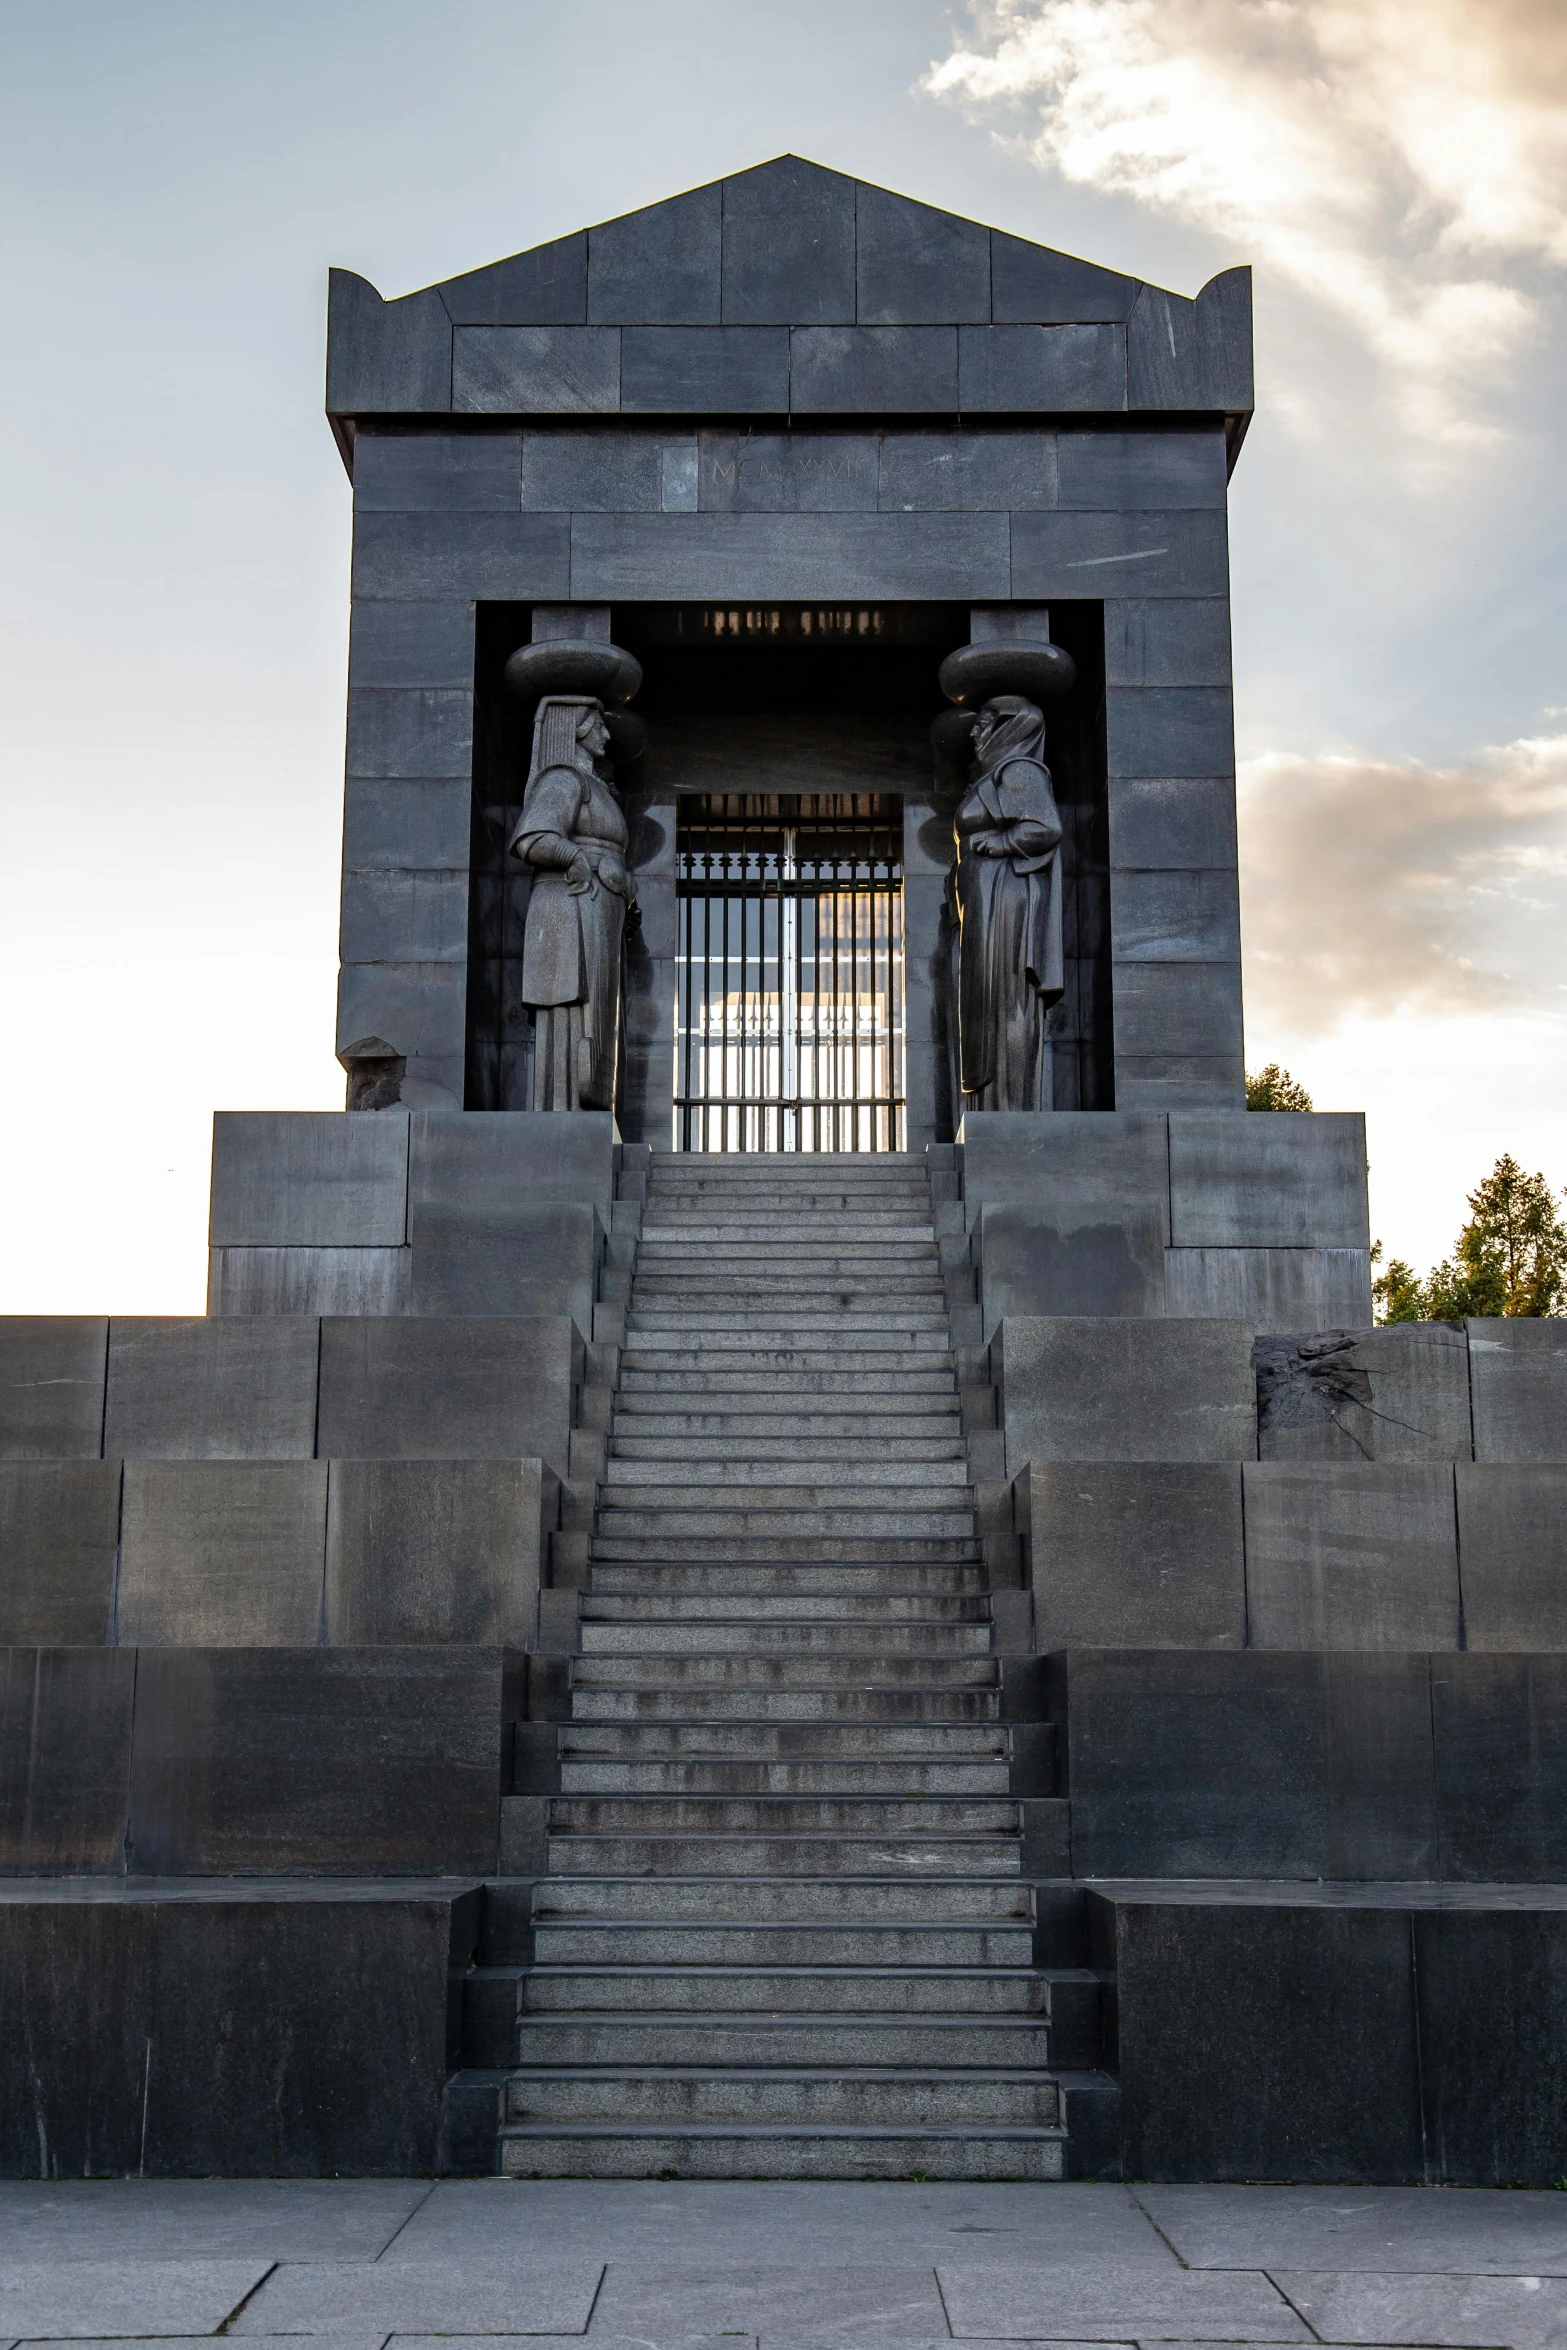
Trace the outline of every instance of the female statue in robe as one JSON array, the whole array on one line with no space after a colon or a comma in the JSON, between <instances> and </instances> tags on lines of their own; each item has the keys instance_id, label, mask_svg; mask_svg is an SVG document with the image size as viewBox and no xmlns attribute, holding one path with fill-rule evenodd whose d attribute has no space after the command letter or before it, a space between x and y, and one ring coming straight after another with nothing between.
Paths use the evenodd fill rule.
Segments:
<instances>
[{"instance_id":1,"label":"female statue in robe","mask_svg":"<svg viewBox=\"0 0 1567 2350\"><path fill-rule=\"evenodd\" d=\"M521 815L508 847L533 870L525 928L521 996L535 1010L534 1110L613 1109L618 1058L622 943L625 915L634 898L625 865L628 829L608 776L609 735L599 701L585 697L547 696L537 705L529 776Z\"/></svg>"},{"instance_id":2,"label":"female statue in robe","mask_svg":"<svg viewBox=\"0 0 1567 2350\"><path fill-rule=\"evenodd\" d=\"M984 702L974 727L969 785L954 818L958 856L953 883L959 929L957 988L960 1087L967 1109L1033 1111L1052 1107L1043 1079L1046 1013L1064 992L1062 929L1061 826L1050 774L1043 760L1045 727L1041 709L1020 696L1003 694Z\"/></svg>"}]
</instances>

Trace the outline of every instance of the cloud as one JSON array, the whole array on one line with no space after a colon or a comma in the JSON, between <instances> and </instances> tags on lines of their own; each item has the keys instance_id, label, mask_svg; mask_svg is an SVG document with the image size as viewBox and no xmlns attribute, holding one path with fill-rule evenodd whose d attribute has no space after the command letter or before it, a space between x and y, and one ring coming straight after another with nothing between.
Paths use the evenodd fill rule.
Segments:
<instances>
[{"instance_id":1,"label":"cloud","mask_svg":"<svg viewBox=\"0 0 1567 2350\"><path fill-rule=\"evenodd\" d=\"M1243 766L1240 783L1242 902L1248 1005L1262 1020L1298 1035L1325 1035L1353 1020L1410 1012L1438 1016L1547 1005L1562 998L1559 944L1567 903L1567 734L1520 739L1448 768L1349 754L1265 754Z\"/></svg>"},{"instance_id":2,"label":"cloud","mask_svg":"<svg viewBox=\"0 0 1567 2350\"><path fill-rule=\"evenodd\" d=\"M1482 392L1537 321L1540 272L1567 264L1567 15L1550 0L1232 0L999 0L973 9L978 34L931 68L922 86L983 120L1002 119L996 134L1071 182L1131 198L1211 234L1340 315L1397 381L1405 421L1436 440L1484 437Z\"/></svg>"}]
</instances>

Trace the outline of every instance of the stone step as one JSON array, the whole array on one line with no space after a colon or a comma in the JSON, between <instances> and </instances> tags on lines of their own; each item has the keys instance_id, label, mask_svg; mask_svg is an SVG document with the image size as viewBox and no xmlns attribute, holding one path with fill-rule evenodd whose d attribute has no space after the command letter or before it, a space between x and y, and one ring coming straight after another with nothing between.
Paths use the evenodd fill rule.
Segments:
<instances>
[{"instance_id":1,"label":"stone step","mask_svg":"<svg viewBox=\"0 0 1567 2350\"><path fill-rule=\"evenodd\" d=\"M1050 2064L1050 2027L1042 2017L1025 2015L815 2014L777 2018L729 2012L703 2016L625 2011L610 2014L524 2013L518 2017L518 2059L527 2067L810 2069L824 2082L905 2068L966 2067L1025 2072Z\"/></svg>"},{"instance_id":2,"label":"stone step","mask_svg":"<svg viewBox=\"0 0 1567 2350\"><path fill-rule=\"evenodd\" d=\"M663 1449L650 1456L639 1452L627 1455L617 1443L607 1458L601 1488L604 1493L663 1487L677 1474L686 1493L697 1487L752 1488L785 1483L783 1476L769 1477L765 1472L789 1470L788 1484L832 1492L843 1502L887 1488L903 1491L924 1488L966 1491L970 1479L966 1450L950 1444L923 1458L909 1458L902 1447L889 1452L845 1446L837 1458L806 1443L775 1447L760 1454L738 1444L727 1453L716 1444L703 1451L668 1439Z\"/></svg>"},{"instance_id":3,"label":"stone step","mask_svg":"<svg viewBox=\"0 0 1567 2350\"><path fill-rule=\"evenodd\" d=\"M943 1600L989 1595L988 1574L982 1563L939 1565L888 1564L794 1565L779 1562L755 1565L630 1562L618 1564L594 1561L584 1599L613 1597L686 1598L702 1601L747 1598L767 1599L842 1598L868 1607L905 1599Z\"/></svg>"},{"instance_id":4,"label":"stone step","mask_svg":"<svg viewBox=\"0 0 1567 2350\"><path fill-rule=\"evenodd\" d=\"M542 2125L508 2125L499 2135L501 2174L520 2179L587 2175L597 2179L745 2180L851 2179L1055 2182L1065 2177L1066 2131L974 2128L941 2133L838 2127L798 2131L757 2125L648 2125L643 2128Z\"/></svg>"},{"instance_id":5,"label":"stone step","mask_svg":"<svg viewBox=\"0 0 1567 2350\"><path fill-rule=\"evenodd\" d=\"M764 1307L786 1297L832 1300L895 1300L912 1304L928 1299L944 1305L948 1291L935 1261L926 1272L891 1262L880 1268L857 1263L835 1272L781 1253L776 1264L718 1263L706 1250L689 1250L682 1264L650 1264L640 1256L632 1280L632 1304L653 1304L663 1299L679 1305L706 1297L744 1297Z\"/></svg>"},{"instance_id":6,"label":"stone step","mask_svg":"<svg viewBox=\"0 0 1567 2350\"><path fill-rule=\"evenodd\" d=\"M863 1408L879 1413L924 1412L958 1399L954 1365L927 1360L902 1365L894 1358L879 1356L857 1371L830 1362L813 1371L769 1364L750 1368L729 1358L719 1370L700 1362L679 1373L623 1360L615 1399L617 1412L702 1408L694 1399L721 1398L723 1410L766 1409L789 1409L791 1400L803 1396L818 1404L824 1399L855 1398ZM672 1405L673 1396L688 1399Z\"/></svg>"},{"instance_id":7,"label":"stone step","mask_svg":"<svg viewBox=\"0 0 1567 2350\"><path fill-rule=\"evenodd\" d=\"M1008 1796L1011 1770L1007 1760L939 1761L895 1759L874 1762L858 1756L846 1759L756 1761L684 1759L661 1761L562 1760L561 1789L564 1795L689 1796L721 1795L792 1796Z\"/></svg>"},{"instance_id":8,"label":"stone step","mask_svg":"<svg viewBox=\"0 0 1567 2350\"><path fill-rule=\"evenodd\" d=\"M589 1836L848 1837L1016 1838L1021 1834L1022 1812L1016 1800L959 1796L904 1797L696 1796L560 1796L549 1798L549 1833Z\"/></svg>"},{"instance_id":9,"label":"stone step","mask_svg":"<svg viewBox=\"0 0 1567 2350\"><path fill-rule=\"evenodd\" d=\"M935 1245L934 1223L928 1216L917 1221L891 1209L883 1216L826 1208L791 1215L693 1212L689 1215L651 1214L645 1217L640 1239L676 1242L686 1245L766 1239L785 1243L830 1235L839 1247L861 1240Z\"/></svg>"},{"instance_id":10,"label":"stone step","mask_svg":"<svg viewBox=\"0 0 1567 2350\"><path fill-rule=\"evenodd\" d=\"M689 1565L769 1563L863 1566L893 1563L935 1565L976 1562L981 1554L976 1538L942 1535L889 1537L824 1534L772 1536L683 1536L674 1543L661 1534L612 1534L601 1528L589 1540L591 1561L652 1562Z\"/></svg>"},{"instance_id":11,"label":"stone step","mask_svg":"<svg viewBox=\"0 0 1567 2350\"><path fill-rule=\"evenodd\" d=\"M1034 1995L1032 1924L841 1924L834 1921L780 1925L732 1925L688 1920L677 1923L614 1922L538 1923L534 1930L535 1967L624 1969L631 1978L646 1982L652 1969L668 1969L670 1983L696 1982L698 1970L763 1970L776 1984L779 1969L796 1969L813 1978L820 1968L894 1970L898 1991L887 1988L887 2004L919 1997L924 1969L934 1985L931 1996L946 2004L946 1977L955 1970L1007 1970L994 1976L982 1972L981 1981L999 1980L1010 1992L1015 1980L1026 1981ZM972 1983L963 1996L970 2005L981 2002L981 1990ZM778 2006L781 1994L770 1991L767 2004ZM833 1998L841 2002L848 1994L838 1989Z\"/></svg>"},{"instance_id":12,"label":"stone step","mask_svg":"<svg viewBox=\"0 0 1567 2350\"><path fill-rule=\"evenodd\" d=\"M981 1875L1016 1877L1021 1871L1020 1841L1016 1838L839 1836L595 1835L552 1830L547 1857L550 1875L712 1876L729 1879L766 1875L862 1877L874 1871L932 1879Z\"/></svg>"},{"instance_id":13,"label":"stone step","mask_svg":"<svg viewBox=\"0 0 1567 2350\"><path fill-rule=\"evenodd\" d=\"M814 1310L809 1302L789 1300L764 1310L727 1311L707 1305L631 1307L626 1318L627 1344L637 1334L679 1332L683 1343L693 1342L698 1335L711 1340L738 1338L755 1347L776 1338L785 1343L819 1344L821 1335L841 1334L840 1325L852 1321L854 1343L879 1337L929 1345L942 1338L941 1351L950 1351L945 1339L950 1321L945 1303L902 1308L875 1302Z\"/></svg>"},{"instance_id":14,"label":"stone step","mask_svg":"<svg viewBox=\"0 0 1567 2350\"><path fill-rule=\"evenodd\" d=\"M910 1398L902 1411L880 1401L859 1410L820 1410L769 1408L772 1398L756 1397L759 1409L663 1410L655 1399L618 1396L612 1420L612 1452L652 1457L649 1447L675 1439L727 1445L738 1440L765 1447L818 1440L834 1456L840 1443L851 1450L874 1443L879 1449L932 1445L963 1445L961 1411L955 1393L948 1409L940 1408L941 1398Z\"/></svg>"},{"instance_id":15,"label":"stone step","mask_svg":"<svg viewBox=\"0 0 1567 2350\"><path fill-rule=\"evenodd\" d=\"M700 1656L598 1656L583 1654L571 1658L572 1690L680 1688L688 1692L779 1691L859 1691L867 1715L876 1709L866 1700L869 1692L921 1689L951 1693L1000 1687L1000 1664L994 1656L885 1655L874 1659L845 1653L806 1657L745 1655Z\"/></svg>"},{"instance_id":16,"label":"stone step","mask_svg":"<svg viewBox=\"0 0 1567 2350\"><path fill-rule=\"evenodd\" d=\"M516 1974L520 2016L689 2016L697 2019L856 2016L949 2020L955 2017L1050 2022L1050 1983L1027 1963L1009 1969L857 1967L825 1964L784 1967L622 1963L605 1967L536 1963Z\"/></svg>"},{"instance_id":17,"label":"stone step","mask_svg":"<svg viewBox=\"0 0 1567 2350\"><path fill-rule=\"evenodd\" d=\"M841 1436L798 1434L770 1435L745 1429L720 1435L645 1435L636 1421L629 1422L632 1434L613 1427L607 1450L609 1464L679 1463L691 1465L784 1462L810 1462L833 1468L844 1466L857 1470L949 1464L967 1469L968 1449L954 1413L948 1434L926 1437L895 1434L872 1439L860 1433Z\"/></svg>"},{"instance_id":18,"label":"stone step","mask_svg":"<svg viewBox=\"0 0 1567 2350\"><path fill-rule=\"evenodd\" d=\"M731 1246L693 1250L682 1242L638 1240L636 1273L662 1276L696 1272L780 1275L796 1269L823 1280L839 1271L855 1279L909 1272L924 1278L940 1270L941 1254L938 1242L864 1240L849 1248L825 1239L785 1241L755 1238Z\"/></svg>"},{"instance_id":19,"label":"stone step","mask_svg":"<svg viewBox=\"0 0 1567 2350\"><path fill-rule=\"evenodd\" d=\"M648 1486L635 1506L603 1504L598 1513L598 1531L603 1538L656 1537L667 1545L682 1538L808 1539L814 1534L861 1539L971 1535L974 1527L973 1508L943 1502L936 1491L925 1504L912 1492L879 1507L835 1506L830 1488L713 1488L710 1503L693 1491Z\"/></svg>"},{"instance_id":20,"label":"stone step","mask_svg":"<svg viewBox=\"0 0 1567 2350\"><path fill-rule=\"evenodd\" d=\"M665 2042L682 2046L697 2035L677 2027L528 2027L521 2034L520 2064L507 2083L506 2116L510 2122L621 2120L640 2123L726 2121L887 2126L1060 2126L1060 2092L1029 2043L1049 2036L1026 2027L996 2035L1008 2043L982 2059L936 2051L967 2046L961 2031L930 2028L931 2050L898 2057L834 2057L838 2046L875 2045L875 2030L823 2026L823 2053L814 2061L801 2046L809 2027L781 2027L775 2037L798 2052L774 2058L764 2028L755 2054L720 2054L718 2046L744 2048L749 2034L715 2028L713 2054L659 2056L651 2051ZM595 2047L613 2035L625 2038L626 2054L607 2058L553 2054L577 2038ZM918 2031L891 2024L886 2036L900 2045L918 2042Z\"/></svg>"},{"instance_id":21,"label":"stone step","mask_svg":"<svg viewBox=\"0 0 1567 2350\"><path fill-rule=\"evenodd\" d=\"M620 1623L589 1620L580 1625L582 1656L617 1657L836 1656L842 1658L923 1656L945 1658L991 1655L993 1640L991 1623L922 1623L758 1621L729 1622L706 1620Z\"/></svg>"},{"instance_id":22,"label":"stone step","mask_svg":"<svg viewBox=\"0 0 1567 2350\"><path fill-rule=\"evenodd\" d=\"M536 1880L531 1895L536 1932L543 1925L595 1923L742 1925L746 1928L823 1924L846 1930L869 1926L1034 1927L1036 1906L1031 1884L969 1873L924 1881L877 1872L816 1878L798 1871L783 1876L760 1871L747 1881L670 1874L653 1884L644 1873L612 1875L583 1872L570 1883L553 1877Z\"/></svg>"},{"instance_id":23,"label":"stone step","mask_svg":"<svg viewBox=\"0 0 1567 2350\"><path fill-rule=\"evenodd\" d=\"M769 1346L736 1334L701 1334L691 1343L674 1343L667 1332L628 1332L624 1354L631 1356L631 1368L668 1374L708 1374L721 1389L728 1387L735 1372L838 1373L848 1378L885 1372L914 1355L922 1358L917 1369L945 1373L955 1388L954 1366L950 1349L939 1334L915 1333L912 1338L891 1333L813 1333L809 1344ZM694 1392L693 1383L680 1379L681 1392Z\"/></svg>"},{"instance_id":24,"label":"stone step","mask_svg":"<svg viewBox=\"0 0 1567 2350\"><path fill-rule=\"evenodd\" d=\"M654 1725L560 1725L556 1734L561 1761L603 1760L625 1762L693 1761L778 1762L857 1760L864 1762L1008 1761L1012 1751L1012 1733L1005 1725L860 1723L787 1725L781 1724L736 1725L692 1722Z\"/></svg>"},{"instance_id":25,"label":"stone step","mask_svg":"<svg viewBox=\"0 0 1567 2350\"><path fill-rule=\"evenodd\" d=\"M698 1701L707 1721L720 1725L909 1724L932 1726L989 1724L999 1721L1000 1685L973 1689L876 1687L873 1702L861 1668L852 1687L816 1688L751 1686L729 1689L704 1688ZM694 1702L688 1687L672 1682L667 1686L575 1687L571 1698L572 1724L671 1725L688 1721Z\"/></svg>"},{"instance_id":26,"label":"stone step","mask_svg":"<svg viewBox=\"0 0 1567 2350\"><path fill-rule=\"evenodd\" d=\"M767 1623L972 1624L990 1623L989 1595L877 1595L869 1592L824 1596L767 1592L759 1596L731 1595L721 1607L713 1604L717 1595L686 1596L663 1593L609 1594L592 1588L579 1596L579 1619L584 1623Z\"/></svg>"}]
</instances>

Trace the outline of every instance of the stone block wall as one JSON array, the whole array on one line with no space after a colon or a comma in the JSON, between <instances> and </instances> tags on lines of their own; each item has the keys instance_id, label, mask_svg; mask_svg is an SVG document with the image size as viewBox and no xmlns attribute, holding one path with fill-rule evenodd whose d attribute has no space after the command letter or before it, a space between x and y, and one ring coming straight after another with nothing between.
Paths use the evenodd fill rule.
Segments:
<instances>
[{"instance_id":1,"label":"stone block wall","mask_svg":"<svg viewBox=\"0 0 1567 2350\"><path fill-rule=\"evenodd\" d=\"M1242 1322L1263 1333L1368 1325L1372 1310L1364 1120L1356 1114L1266 1114L1230 1110L1118 1108L1115 1112L990 1113L963 1121L958 1162L987 1335L1007 1316L1062 1315L1213 1317Z\"/></svg>"},{"instance_id":2,"label":"stone block wall","mask_svg":"<svg viewBox=\"0 0 1567 2350\"><path fill-rule=\"evenodd\" d=\"M1024 1537L1037 1649L1076 1647L1539 1653L1567 1648L1567 1329L1544 1321L1415 1325L1255 1342L1247 1325L1215 1320L1017 1317L1002 1324L987 1358L998 1395L1014 1526ZM1279 1369L1301 1371L1310 1391L1302 1403Z\"/></svg>"},{"instance_id":3,"label":"stone block wall","mask_svg":"<svg viewBox=\"0 0 1567 2350\"><path fill-rule=\"evenodd\" d=\"M616 1172L615 1128L608 1114L465 1113L392 1110L369 1113L219 1113L215 1116L209 1255L209 1313L216 1317L277 1315L569 1316L591 1337L598 1269L605 1258Z\"/></svg>"}]
</instances>

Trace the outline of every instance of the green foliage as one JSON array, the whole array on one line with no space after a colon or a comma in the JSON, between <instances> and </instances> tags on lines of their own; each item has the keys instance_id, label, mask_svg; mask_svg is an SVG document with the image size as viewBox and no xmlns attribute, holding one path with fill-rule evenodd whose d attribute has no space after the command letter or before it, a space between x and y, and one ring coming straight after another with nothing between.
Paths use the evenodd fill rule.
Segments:
<instances>
[{"instance_id":1,"label":"green foliage","mask_svg":"<svg viewBox=\"0 0 1567 2350\"><path fill-rule=\"evenodd\" d=\"M1395 1258L1373 1280L1373 1295L1378 1321L1385 1323L1413 1322L1426 1318L1423 1286L1414 1269L1407 1261ZM1371 1252L1373 1264L1381 1262L1382 1246L1378 1241Z\"/></svg>"},{"instance_id":2,"label":"green foliage","mask_svg":"<svg viewBox=\"0 0 1567 2350\"><path fill-rule=\"evenodd\" d=\"M1245 1080L1246 1106L1248 1110L1278 1112L1310 1112L1313 1107L1311 1096L1279 1063L1273 1061L1256 1074L1248 1073Z\"/></svg>"},{"instance_id":3,"label":"green foliage","mask_svg":"<svg viewBox=\"0 0 1567 2350\"><path fill-rule=\"evenodd\" d=\"M1510 1155L1504 1155L1468 1199L1469 1215L1453 1251L1421 1282L1407 1263L1393 1259L1372 1285L1381 1321L1557 1316L1567 1312L1567 1228L1544 1174L1527 1174Z\"/></svg>"}]
</instances>

